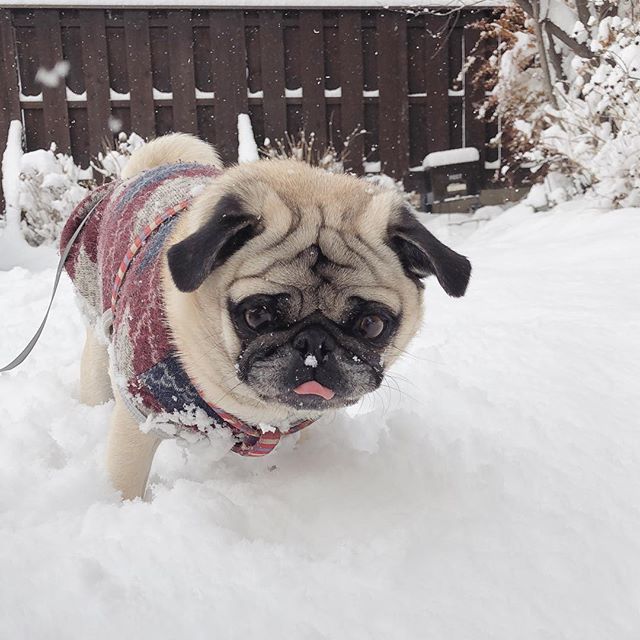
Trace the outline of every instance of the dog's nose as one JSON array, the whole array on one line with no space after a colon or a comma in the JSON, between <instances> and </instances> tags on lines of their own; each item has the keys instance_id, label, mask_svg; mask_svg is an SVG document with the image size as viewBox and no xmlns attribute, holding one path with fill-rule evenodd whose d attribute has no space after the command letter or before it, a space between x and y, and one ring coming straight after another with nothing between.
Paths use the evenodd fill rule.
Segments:
<instances>
[{"instance_id":1,"label":"dog's nose","mask_svg":"<svg viewBox=\"0 0 640 640\"><path fill-rule=\"evenodd\" d=\"M305 329L298 333L293 340L292 344L294 348L301 353L303 357L310 355L314 356L318 362L325 359L327 355L335 349L336 343L332 336L322 328L313 326Z\"/></svg>"}]
</instances>

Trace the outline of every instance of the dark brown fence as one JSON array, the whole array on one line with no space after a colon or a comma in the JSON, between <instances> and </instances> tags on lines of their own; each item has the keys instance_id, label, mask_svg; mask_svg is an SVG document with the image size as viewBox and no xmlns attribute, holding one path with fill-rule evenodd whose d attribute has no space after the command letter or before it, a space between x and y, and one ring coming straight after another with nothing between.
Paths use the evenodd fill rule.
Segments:
<instances>
[{"instance_id":1,"label":"dark brown fence","mask_svg":"<svg viewBox=\"0 0 640 640\"><path fill-rule=\"evenodd\" d=\"M237 158L237 113L249 112L257 140L281 138L285 132L313 131L321 144L332 142L338 150L351 131L367 130L350 145L349 168L362 173L364 157L368 168L407 180L428 152L463 146L476 146L489 167L495 159L484 143L494 133L474 117L472 105L477 98L460 76L463 60L478 36L467 27L482 14L473 10L414 16L401 11L146 10L58 9L0 10L0 145L4 146L9 120L21 117L25 126L27 149L46 147L52 142L84 165L113 137L109 118L120 120L123 130L150 137L173 131L192 132L217 145L227 162ZM44 87L35 80L39 67L49 68L63 58L72 64L65 82L56 87Z\"/></svg>"}]
</instances>

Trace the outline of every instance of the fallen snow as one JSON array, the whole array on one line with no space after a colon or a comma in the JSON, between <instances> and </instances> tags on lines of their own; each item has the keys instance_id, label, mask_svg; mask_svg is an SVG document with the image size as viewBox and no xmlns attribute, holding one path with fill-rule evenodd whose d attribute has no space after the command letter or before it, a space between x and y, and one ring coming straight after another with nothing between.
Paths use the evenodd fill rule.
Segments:
<instances>
[{"instance_id":1,"label":"fallen snow","mask_svg":"<svg viewBox=\"0 0 640 640\"><path fill-rule=\"evenodd\" d=\"M305 366L313 368L317 368L318 364L317 358L313 355L309 353L306 357L304 362Z\"/></svg>"},{"instance_id":2,"label":"fallen snow","mask_svg":"<svg viewBox=\"0 0 640 640\"><path fill-rule=\"evenodd\" d=\"M381 173L381 161L364 161L363 164L363 169L365 173Z\"/></svg>"},{"instance_id":3,"label":"fallen snow","mask_svg":"<svg viewBox=\"0 0 640 640\"><path fill-rule=\"evenodd\" d=\"M310 426L300 442L289 435L274 454L259 460L230 455L220 460L204 445L185 451L169 441L161 446L152 475L154 502L121 504L106 479L103 461L110 405L91 409L77 402L78 361L83 331L68 282L64 282L47 329L29 361L19 371L0 377L0 636L8 638L230 638L506 640L636 640L640 633L640 396L640 209L599 212L582 200L543 214L519 205L486 223L457 247L473 259L474 274L467 298L450 300L432 280L426 290L427 314L423 329L381 391L354 408ZM12 359L37 325L51 287L52 269L39 273L17 268L0 273L0 363Z\"/></svg>"},{"instance_id":4,"label":"fallen snow","mask_svg":"<svg viewBox=\"0 0 640 640\"><path fill-rule=\"evenodd\" d=\"M249 114L238 114L237 122L238 142L238 163L245 163L259 160L259 154L253 131L251 120Z\"/></svg>"},{"instance_id":5,"label":"fallen snow","mask_svg":"<svg viewBox=\"0 0 640 640\"><path fill-rule=\"evenodd\" d=\"M429 153L424 159L423 164L423 168L428 168L462 163L471 162L477 162L479 159L479 152L477 148L473 147L465 147L454 149Z\"/></svg>"},{"instance_id":6,"label":"fallen snow","mask_svg":"<svg viewBox=\"0 0 640 640\"><path fill-rule=\"evenodd\" d=\"M87 100L87 94L86 90L79 94L73 91L68 87L66 87L66 100L69 102L81 102Z\"/></svg>"},{"instance_id":7,"label":"fallen snow","mask_svg":"<svg viewBox=\"0 0 640 640\"><path fill-rule=\"evenodd\" d=\"M20 216L19 189L21 166L23 156L22 145L22 123L17 119L10 122L7 137L7 142L2 158L1 170L2 178L2 190L4 194L5 204L6 225L9 230L19 232L20 224Z\"/></svg>"},{"instance_id":8,"label":"fallen snow","mask_svg":"<svg viewBox=\"0 0 640 640\"><path fill-rule=\"evenodd\" d=\"M20 91L20 102L42 102L43 100L43 93L41 92L37 94L27 95L29 94L24 94Z\"/></svg>"}]
</instances>

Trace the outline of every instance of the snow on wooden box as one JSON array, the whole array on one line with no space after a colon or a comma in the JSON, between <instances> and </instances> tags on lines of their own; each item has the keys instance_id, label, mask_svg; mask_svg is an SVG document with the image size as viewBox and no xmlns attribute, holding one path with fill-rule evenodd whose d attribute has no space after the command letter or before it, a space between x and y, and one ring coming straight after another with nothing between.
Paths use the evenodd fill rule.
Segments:
<instances>
[{"instance_id":1,"label":"snow on wooden box","mask_svg":"<svg viewBox=\"0 0 640 640\"><path fill-rule=\"evenodd\" d=\"M462 148L435 152L428 154L424 159L423 164L423 168L427 169L442 166L475 162L479 161L480 155L478 149L474 147L466 147Z\"/></svg>"},{"instance_id":2,"label":"snow on wooden box","mask_svg":"<svg viewBox=\"0 0 640 640\"><path fill-rule=\"evenodd\" d=\"M428 187L428 204L476 196L480 190L480 155L478 149L472 146L431 153L425 157L423 164Z\"/></svg>"}]
</instances>

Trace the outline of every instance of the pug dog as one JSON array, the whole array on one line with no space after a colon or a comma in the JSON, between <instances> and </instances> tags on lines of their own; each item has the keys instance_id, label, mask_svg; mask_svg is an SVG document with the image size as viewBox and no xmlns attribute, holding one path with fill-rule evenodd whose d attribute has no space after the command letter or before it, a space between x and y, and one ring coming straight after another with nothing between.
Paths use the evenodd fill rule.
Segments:
<instances>
[{"instance_id":1,"label":"pug dog","mask_svg":"<svg viewBox=\"0 0 640 640\"><path fill-rule=\"evenodd\" d=\"M447 294L458 297L465 294L472 269L469 261L437 240L418 220L399 193L381 189L355 176L333 174L294 160L261 160L224 169L213 147L183 133L158 138L134 153L120 180L95 191L75 211L62 238L63 248L83 223L66 264L90 324L81 364L81 396L92 405L116 397L108 442L107 467L114 484L125 499L143 497L155 450L165 436L188 437L228 426L233 450L246 456L267 454L280 438L307 426L325 413L353 404L379 387L387 370L405 349L421 323L424 279L433 274Z\"/></svg>"}]
</instances>

